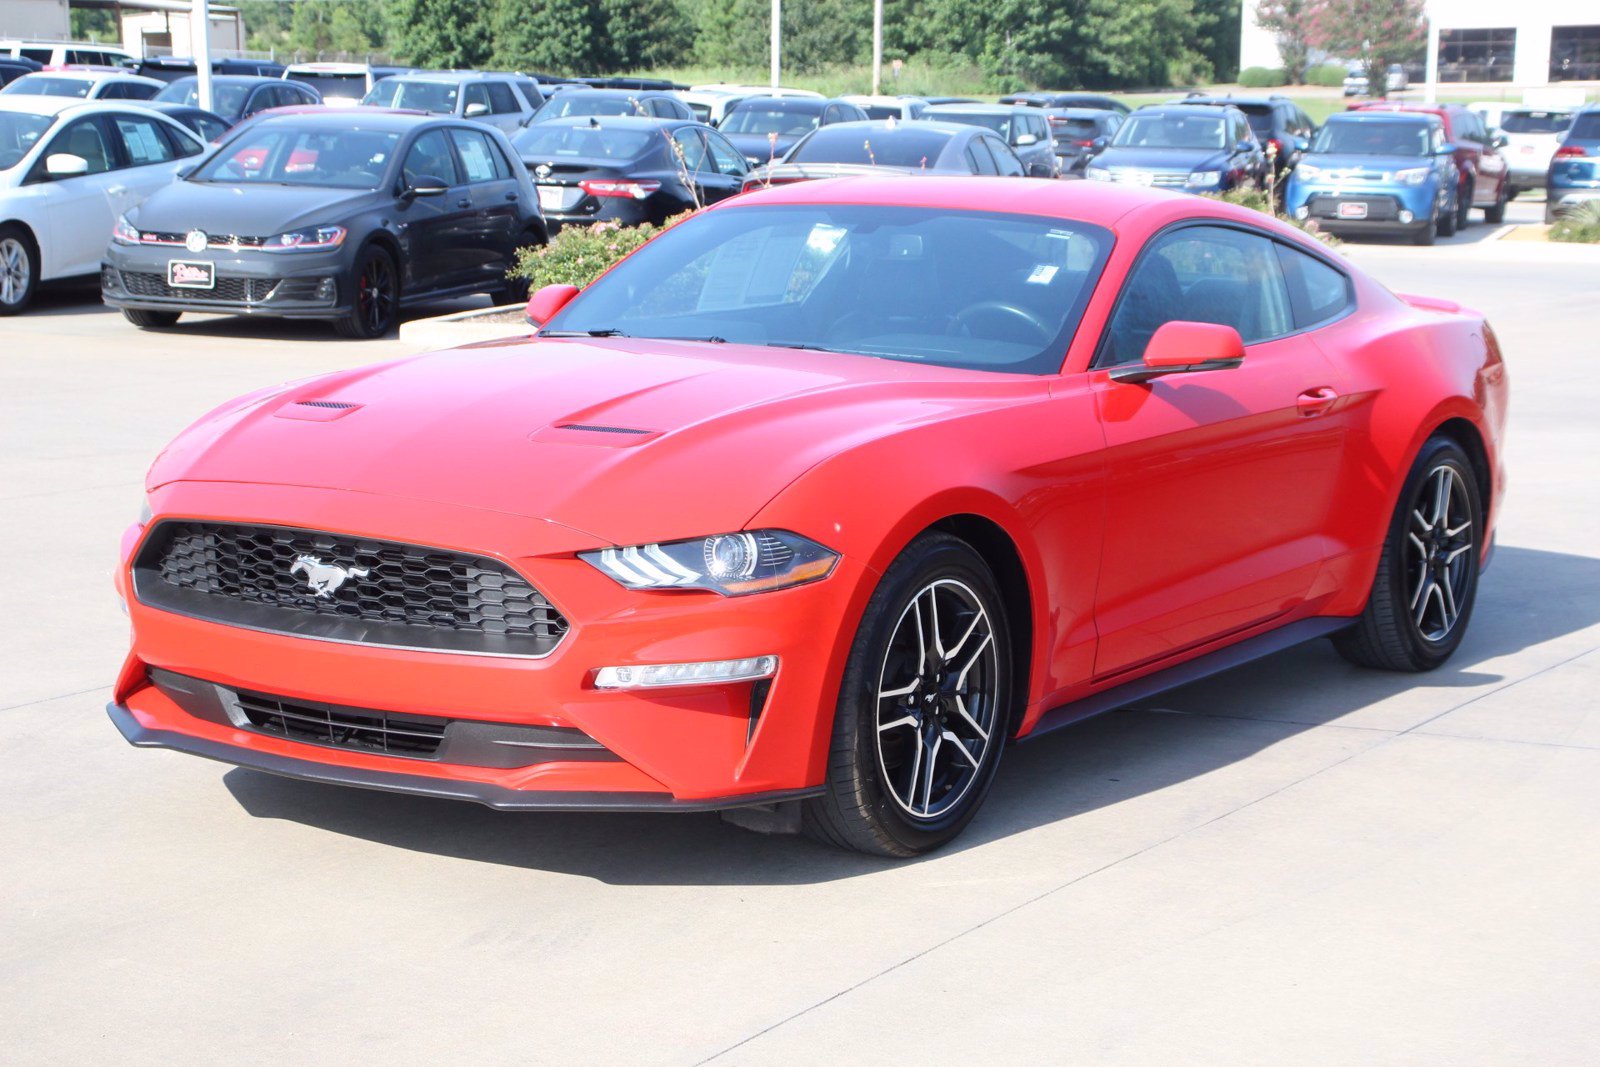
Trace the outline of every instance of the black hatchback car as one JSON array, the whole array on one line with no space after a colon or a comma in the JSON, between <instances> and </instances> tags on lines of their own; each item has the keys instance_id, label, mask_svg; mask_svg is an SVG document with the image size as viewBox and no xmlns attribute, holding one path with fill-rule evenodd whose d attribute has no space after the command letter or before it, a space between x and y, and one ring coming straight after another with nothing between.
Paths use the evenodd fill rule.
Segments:
<instances>
[{"instance_id":1,"label":"black hatchback car","mask_svg":"<svg viewBox=\"0 0 1600 1067\"><path fill-rule=\"evenodd\" d=\"M553 234L561 225L613 221L628 225L661 222L675 214L718 201L741 191L750 166L721 133L698 122L618 116L558 119L535 124L519 132L512 144L534 181L544 216Z\"/></svg>"},{"instance_id":2,"label":"black hatchback car","mask_svg":"<svg viewBox=\"0 0 1600 1067\"><path fill-rule=\"evenodd\" d=\"M1062 177L1081 177L1089 162L1110 140L1124 120L1120 112L1086 108L1052 108L1045 111Z\"/></svg>"},{"instance_id":3,"label":"black hatchback car","mask_svg":"<svg viewBox=\"0 0 1600 1067\"><path fill-rule=\"evenodd\" d=\"M170 327L186 311L332 320L342 335L359 338L381 337L395 327L401 307L443 297L487 292L507 302L522 300L524 287L506 277L518 249L547 239L532 184L503 133L479 123L408 113L365 109L260 116L221 144L191 174L161 189L117 221L102 270L103 298L141 328Z\"/></svg>"},{"instance_id":4,"label":"black hatchback car","mask_svg":"<svg viewBox=\"0 0 1600 1067\"><path fill-rule=\"evenodd\" d=\"M323 102L315 87L298 82L257 76L224 75L212 77L212 111L232 126L262 111L280 107L317 105ZM193 75L173 80L153 98L156 102L199 107L199 79Z\"/></svg>"}]
</instances>

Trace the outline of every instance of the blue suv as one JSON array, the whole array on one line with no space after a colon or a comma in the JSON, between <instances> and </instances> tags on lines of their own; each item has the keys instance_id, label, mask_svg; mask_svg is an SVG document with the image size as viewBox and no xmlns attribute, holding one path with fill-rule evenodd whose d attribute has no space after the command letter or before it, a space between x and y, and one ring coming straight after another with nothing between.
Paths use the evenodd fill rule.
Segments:
<instances>
[{"instance_id":1,"label":"blue suv","mask_svg":"<svg viewBox=\"0 0 1600 1067\"><path fill-rule=\"evenodd\" d=\"M1086 178L1201 193L1216 193L1249 184L1261 188L1267 171L1266 157L1243 112L1231 106L1173 105L1143 107L1131 114L1085 171Z\"/></svg>"},{"instance_id":2,"label":"blue suv","mask_svg":"<svg viewBox=\"0 0 1600 1067\"><path fill-rule=\"evenodd\" d=\"M1552 224L1560 213L1584 201L1600 199L1600 107L1591 106L1578 110L1557 149L1548 170L1545 221Z\"/></svg>"},{"instance_id":3,"label":"blue suv","mask_svg":"<svg viewBox=\"0 0 1600 1067\"><path fill-rule=\"evenodd\" d=\"M1440 120L1428 114L1356 111L1330 116L1288 180L1284 209L1300 220L1313 220L1324 229L1337 234L1373 233L1404 234L1423 246L1434 243L1436 236L1452 236L1458 225L1456 166Z\"/></svg>"}]
</instances>

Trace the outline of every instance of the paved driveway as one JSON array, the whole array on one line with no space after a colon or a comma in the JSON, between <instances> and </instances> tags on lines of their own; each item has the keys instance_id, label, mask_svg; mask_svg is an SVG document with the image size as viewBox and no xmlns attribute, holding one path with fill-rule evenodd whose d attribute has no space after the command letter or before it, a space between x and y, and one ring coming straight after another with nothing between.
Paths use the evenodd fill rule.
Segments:
<instances>
[{"instance_id":1,"label":"paved driveway","mask_svg":"<svg viewBox=\"0 0 1600 1067\"><path fill-rule=\"evenodd\" d=\"M1600 987L1600 711L1600 522L1594 464L1600 453L1600 345L1595 339L1600 253L1486 244L1457 248L1355 247L1352 254L1397 289L1453 298L1488 311L1508 351L1514 391L1510 499L1469 638L1447 669L1421 679L1355 671L1321 642L1011 750L989 804L956 848L914 864L888 864L734 830L711 816L541 816L316 786L125 745L101 711L126 638L109 583L118 532L139 510L141 473L163 441L202 410L248 387L396 354L398 343L332 342L315 326L196 323L171 338L137 332L84 301L56 297L42 313L0 323L0 680L0 1060L13 1063L283 1061L695 1063L1216 1062L1592 1062Z\"/></svg>"}]
</instances>

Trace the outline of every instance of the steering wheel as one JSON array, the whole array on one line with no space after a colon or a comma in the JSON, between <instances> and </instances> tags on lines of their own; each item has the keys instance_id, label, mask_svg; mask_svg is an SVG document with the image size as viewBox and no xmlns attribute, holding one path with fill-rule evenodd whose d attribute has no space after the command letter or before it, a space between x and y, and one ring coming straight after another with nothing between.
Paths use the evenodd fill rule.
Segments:
<instances>
[{"instance_id":1,"label":"steering wheel","mask_svg":"<svg viewBox=\"0 0 1600 1067\"><path fill-rule=\"evenodd\" d=\"M998 300L989 300L967 306L954 315L951 322L950 332L960 332L967 336L972 336L972 321L987 316L999 323L1024 326L1034 334L1039 344L1047 344L1055 337L1055 332L1035 313L1024 308Z\"/></svg>"}]
</instances>

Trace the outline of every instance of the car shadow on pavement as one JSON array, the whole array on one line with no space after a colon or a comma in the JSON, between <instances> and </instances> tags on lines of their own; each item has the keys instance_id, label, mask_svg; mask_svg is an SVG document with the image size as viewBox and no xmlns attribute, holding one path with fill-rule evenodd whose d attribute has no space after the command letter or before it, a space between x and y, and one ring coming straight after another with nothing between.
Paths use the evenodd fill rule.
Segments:
<instances>
[{"instance_id":1,"label":"car shadow on pavement","mask_svg":"<svg viewBox=\"0 0 1600 1067\"><path fill-rule=\"evenodd\" d=\"M1010 748L986 806L950 851L969 849L1154 792L1249 758L1293 736L1419 688L1482 687L1505 679L1482 665L1600 623L1600 559L1502 546L1481 588L1471 631L1453 660L1437 672L1422 676L1363 670L1344 662L1326 641L1314 642ZM859 876L895 863L832 850L795 837L756 835L725 824L715 815L502 813L461 802L364 791L306 782L235 768L222 779L239 804L253 817L286 820L355 838L447 857L589 877L610 884L656 885L805 884Z\"/></svg>"}]
</instances>

